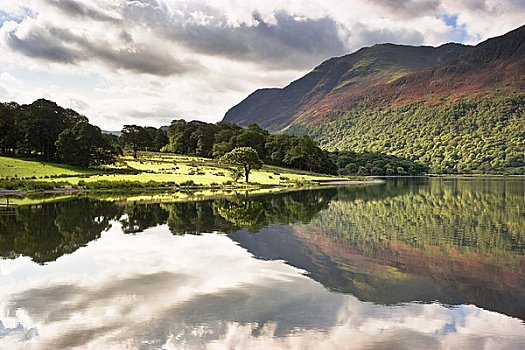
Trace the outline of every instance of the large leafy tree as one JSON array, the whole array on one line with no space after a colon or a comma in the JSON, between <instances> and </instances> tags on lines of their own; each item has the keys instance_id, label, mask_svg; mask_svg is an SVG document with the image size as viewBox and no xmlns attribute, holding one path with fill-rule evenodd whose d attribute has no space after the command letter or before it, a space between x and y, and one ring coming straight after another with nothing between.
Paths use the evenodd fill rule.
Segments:
<instances>
[{"instance_id":1,"label":"large leafy tree","mask_svg":"<svg viewBox=\"0 0 525 350\"><path fill-rule=\"evenodd\" d=\"M19 153L29 155L43 156L47 161L56 159L56 148L55 144L59 136L64 130L72 127L76 124L82 122L88 122L87 118L70 109L65 109L59 106L54 102L43 99L39 99L28 105L18 106L14 103L14 129L11 129L10 134L16 138L16 143L9 146L11 150L15 149ZM13 126L13 123L6 120L7 125Z\"/></svg>"},{"instance_id":2,"label":"large leafy tree","mask_svg":"<svg viewBox=\"0 0 525 350\"><path fill-rule=\"evenodd\" d=\"M121 136L120 137L123 143L132 150L134 158L137 158L137 152L142 149L146 148L150 140L150 136L145 128L135 125L125 125L122 130Z\"/></svg>"},{"instance_id":3,"label":"large leafy tree","mask_svg":"<svg viewBox=\"0 0 525 350\"><path fill-rule=\"evenodd\" d=\"M86 122L81 122L70 128L65 130L60 134L56 143L57 155L58 159L68 164L77 165L86 167L92 165L106 164L114 162L117 152L111 143L109 138L105 137L99 128Z\"/></svg>"},{"instance_id":4,"label":"large leafy tree","mask_svg":"<svg viewBox=\"0 0 525 350\"><path fill-rule=\"evenodd\" d=\"M307 135L303 135L292 142L293 146L287 151L283 161L287 165L294 168L318 172L323 172L333 174L337 172L336 166L329 158L326 152L321 149L311 137Z\"/></svg>"},{"instance_id":5,"label":"large leafy tree","mask_svg":"<svg viewBox=\"0 0 525 350\"><path fill-rule=\"evenodd\" d=\"M262 163L258 155L256 150L250 147L238 147L227 153L220 158L220 162L226 164L232 165L236 169L239 171L244 172L245 180L247 182L249 182L249 174L252 169L259 169L262 167Z\"/></svg>"},{"instance_id":6,"label":"large leafy tree","mask_svg":"<svg viewBox=\"0 0 525 350\"><path fill-rule=\"evenodd\" d=\"M19 127L18 122L19 105L13 102L9 103L0 103L0 151L4 154L12 153L10 154L16 153L18 141L21 137L21 132Z\"/></svg>"}]
</instances>

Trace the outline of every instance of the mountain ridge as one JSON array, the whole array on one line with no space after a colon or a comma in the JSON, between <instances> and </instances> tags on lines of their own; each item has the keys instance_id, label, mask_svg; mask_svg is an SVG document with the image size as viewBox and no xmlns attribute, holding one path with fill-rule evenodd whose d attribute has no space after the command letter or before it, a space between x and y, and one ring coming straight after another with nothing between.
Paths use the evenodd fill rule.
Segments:
<instances>
[{"instance_id":1,"label":"mountain ridge","mask_svg":"<svg viewBox=\"0 0 525 350\"><path fill-rule=\"evenodd\" d=\"M466 96L503 95L511 91L524 91L525 84L525 25L501 36L486 40L475 46L452 43L443 44L437 47L388 44L380 44L360 49L353 53L328 59L316 67L312 71L283 88L258 89L225 114L223 121L245 125L256 123L271 131L283 131L295 124L316 124L335 118L356 104L364 103L373 107L382 106L397 106L423 100L429 103L441 103L447 100L456 100Z\"/></svg>"}]
</instances>

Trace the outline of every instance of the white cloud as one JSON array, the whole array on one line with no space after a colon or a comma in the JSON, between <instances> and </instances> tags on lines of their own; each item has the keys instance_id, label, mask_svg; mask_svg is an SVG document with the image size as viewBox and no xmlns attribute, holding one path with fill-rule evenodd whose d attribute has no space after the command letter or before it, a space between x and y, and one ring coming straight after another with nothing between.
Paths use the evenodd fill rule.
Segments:
<instances>
[{"instance_id":1,"label":"white cloud","mask_svg":"<svg viewBox=\"0 0 525 350\"><path fill-rule=\"evenodd\" d=\"M521 1L471 0L467 1L437 0L405 1L393 6L391 1L345 1L327 0L322 2L297 0L284 2L275 0L255 1L224 0L220 1L170 0L103 1L55 0L0 0L0 73L26 72L16 95L4 83L0 99L14 98L20 102L28 102L38 92L68 107L78 106L94 122L106 129L118 129L125 123L165 125L173 118L201 119L208 121L219 121L228 109L259 87L283 86L302 75L325 59L354 51L362 47L384 42L419 45L437 45L457 39L471 44L495 35L500 35L522 24L525 13L525 7ZM49 75L55 76L56 89L49 89Z\"/></svg>"}]
</instances>

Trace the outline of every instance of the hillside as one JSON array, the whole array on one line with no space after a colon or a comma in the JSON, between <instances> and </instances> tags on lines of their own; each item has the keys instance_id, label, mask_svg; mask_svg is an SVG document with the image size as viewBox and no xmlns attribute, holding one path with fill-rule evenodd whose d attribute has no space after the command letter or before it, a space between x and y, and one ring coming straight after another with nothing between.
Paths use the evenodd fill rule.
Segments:
<instances>
[{"instance_id":1,"label":"hillside","mask_svg":"<svg viewBox=\"0 0 525 350\"><path fill-rule=\"evenodd\" d=\"M271 131L278 131L288 126L300 115L308 112L317 105L321 105L333 95L341 95L351 91L355 94L360 93L368 88L389 82L407 74L457 57L469 48L459 44L447 44L436 48L425 46L417 47L385 44L361 49L353 54L327 60L303 77L282 89L261 89L254 92L243 101L229 110L224 117L224 121L241 125L256 123Z\"/></svg>"},{"instance_id":2,"label":"hillside","mask_svg":"<svg viewBox=\"0 0 525 350\"><path fill-rule=\"evenodd\" d=\"M287 131L293 134L311 134L325 149L387 153L429 165L434 172L454 173L459 172L504 173L525 174L525 60L525 25L504 35L487 40L473 47L456 44L447 44L436 48L403 46L387 44L365 48L346 56L330 59L305 76L282 89L259 90L226 113L224 120L242 125L255 122L273 131Z\"/></svg>"}]
</instances>

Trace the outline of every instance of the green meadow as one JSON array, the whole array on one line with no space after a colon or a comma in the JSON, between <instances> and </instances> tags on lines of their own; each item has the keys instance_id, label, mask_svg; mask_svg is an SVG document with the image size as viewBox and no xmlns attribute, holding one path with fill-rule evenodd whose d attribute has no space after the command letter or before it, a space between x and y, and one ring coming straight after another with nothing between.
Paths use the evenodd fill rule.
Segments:
<instances>
[{"instance_id":1,"label":"green meadow","mask_svg":"<svg viewBox=\"0 0 525 350\"><path fill-rule=\"evenodd\" d=\"M59 164L5 157L0 157L0 188L20 189L13 183L27 185L36 184L45 189L53 188L55 184L57 188L78 187L92 189L113 189L112 184L122 184L129 188L136 187L175 187L179 186L186 187L212 188L226 185L234 187L279 186L288 186L314 184L319 181L344 180L349 178L331 176L265 165L261 170L252 170L249 185L241 180L234 182L228 167L219 163L213 159L164 153L140 152L135 160L132 156L121 156L116 164L87 170Z\"/></svg>"},{"instance_id":2,"label":"green meadow","mask_svg":"<svg viewBox=\"0 0 525 350\"><path fill-rule=\"evenodd\" d=\"M7 157L0 157L0 178L30 178L34 177L38 179L54 176L69 176L78 175L93 174L95 171L77 168L67 165L43 162L34 160L29 160Z\"/></svg>"}]
</instances>

